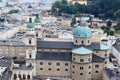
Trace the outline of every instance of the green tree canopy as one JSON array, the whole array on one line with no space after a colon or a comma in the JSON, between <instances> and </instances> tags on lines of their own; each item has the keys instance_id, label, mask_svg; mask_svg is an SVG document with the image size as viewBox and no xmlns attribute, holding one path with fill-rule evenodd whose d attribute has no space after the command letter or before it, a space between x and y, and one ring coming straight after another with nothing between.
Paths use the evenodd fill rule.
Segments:
<instances>
[{"instance_id":1,"label":"green tree canopy","mask_svg":"<svg viewBox=\"0 0 120 80\"><path fill-rule=\"evenodd\" d=\"M73 4L75 5L68 4L66 0L61 0L63 1L57 1L53 4L52 9L53 13L57 12L55 11L54 11L57 7L60 11L57 13L62 13L73 14L77 14L79 12L81 14L85 13L88 14L92 14L96 16L94 17L99 17L105 19L110 19L108 18L113 19L120 19L120 0L90 0L93 2L89 5L82 5L78 3ZM64 7L64 8L62 7L63 5Z\"/></svg>"},{"instance_id":2,"label":"green tree canopy","mask_svg":"<svg viewBox=\"0 0 120 80\"><path fill-rule=\"evenodd\" d=\"M13 9L8 12L9 14L18 13L19 10L15 10Z\"/></svg>"},{"instance_id":3,"label":"green tree canopy","mask_svg":"<svg viewBox=\"0 0 120 80\"><path fill-rule=\"evenodd\" d=\"M115 26L114 27L115 31L120 31L120 23L119 23Z\"/></svg>"},{"instance_id":4,"label":"green tree canopy","mask_svg":"<svg viewBox=\"0 0 120 80\"><path fill-rule=\"evenodd\" d=\"M112 23L110 20L108 21L107 22L107 26L111 27Z\"/></svg>"}]
</instances>

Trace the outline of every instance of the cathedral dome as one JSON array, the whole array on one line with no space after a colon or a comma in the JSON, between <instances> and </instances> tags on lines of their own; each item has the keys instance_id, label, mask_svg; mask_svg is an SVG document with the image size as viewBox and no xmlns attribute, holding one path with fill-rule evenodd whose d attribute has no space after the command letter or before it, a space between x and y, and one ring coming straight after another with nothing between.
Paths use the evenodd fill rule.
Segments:
<instances>
[{"instance_id":1,"label":"cathedral dome","mask_svg":"<svg viewBox=\"0 0 120 80\"><path fill-rule=\"evenodd\" d=\"M91 29L87 26L78 26L74 29L74 33L73 31L74 35L74 37L83 38L88 38L92 36L92 34Z\"/></svg>"}]
</instances>

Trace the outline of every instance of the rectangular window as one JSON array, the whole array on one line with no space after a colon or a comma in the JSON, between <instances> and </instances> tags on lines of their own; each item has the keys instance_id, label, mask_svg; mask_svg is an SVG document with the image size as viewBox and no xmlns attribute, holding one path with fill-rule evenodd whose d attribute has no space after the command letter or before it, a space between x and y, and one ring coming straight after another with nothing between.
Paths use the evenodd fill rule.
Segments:
<instances>
[{"instance_id":1,"label":"rectangular window","mask_svg":"<svg viewBox=\"0 0 120 80\"><path fill-rule=\"evenodd\" d=\"M31 44L31 40L29 40L29 44Z\"/></svg>"},{"instance_id":2,"label":"rectangular window","mask_svg":"<svg viewBox=\"0 0 120 80\"><path fill-rule=\"evenodd\" d=\"M31 58L31 55L29 55L29 58Z\"/></svg>"},{"instance_id":3,"label":"rectangular window","mask_svg":"<svg viewBox=\"0 0 120 80\"><path fill-rule=\"evenodd\" d=\"M105 58L107 55L108 54L105 54Z\"/></svg>"},{"instance_id":4,"label":"rectangular window","mask_svg":"<svg viewBox=\"0 0 120 80\"><path fill-rule=\"evenodd\" d=\"M40 70L43 70L43 68L40 68Z\"/></svg>"},{"instance_id":5,"label":"rectangular window","mask_svg":"<svg viewBox=\"0 0 120 80\"><path fill-rule=\"evenodd\" d=\"M85 67L80 67L80 70L83 70L84 68Z\"/></svg>"},{"instance_id":6,"label":"rectangular window","mask_svg":"<svg viewBox=\"0 0 120 80\"><path fill-rule=\"evenodd\" d=\"M60 66L60 63L56 63L57 66Z\"/></svg>"},{"instance_id":7,"label":"rectangular window","mask_svg":"<svg viewBox=\"0 0 120 80\"><path fill-rule=\"evenodd\" d=\"M40 65L43 65L43 62L40 62Z\"/></svg>"},{"instance_id":8,"label":"rectangular window","mask_svg":"<svg viewBox=\"0 0 120 80\"><path fill-rule=\"evenodd\" d=\"M92 59L90 58L87 60L90 61Z\"/></svg>"},{"instance_id":9,"label":"rectangular window","mask_svg":"<svg viewBox=\"0 0 120 80\"><path fill-rule=\"evenodd\" d=\"M36 34L36 37L38 37L38 31Z\"/></svg>"},{"instance_id":10,"label":"rectangular window","mask_svg":"<svg viewBox=\"0 0 120 80\"><path fill-rule=\"evenodd\" d=\"M65 66L68 66L68 63L65 63Z\"/></svg>"},{"instance_id":11,"label":"rectangular window","mask_svg":"<svg viewBox=\"0 0 120 80\"><path fill-rule=\"evenodd\" d=\"M48 65L51 65L51 62L48 62Z\"/></svg>"},{"instance_id":12,"label":"rectangular window","mask_svg":"<svg viewBox=\"0 0 120 80\"><path fill-rule=\"evenodd\" d=\"M73 65L73 68L75 68L75 65Z\"/></svg>"},{"instance_id":13,"label":"rectangular window","mask_svg":"<svg viewBox=\"0 0 120 80\"><path fill-rule=\"evenodd\" d=\"M84 62L84 59L80 59L80 62Z\"/></svg>"},{"instance_id":14,"label":"rectangular window","mask_svg":"<svg viewBox=\"0 0 120 80\"><path fill-rule=\"evenodd\" d=\"M68 69L65 69L65 71L68 71Z\"/></svg>"},{"instance_id":15,"label":"rectangular window","mask_svg":"<svg viewBox=\"0 0 120 80\"><path fill-rule=\"evenodd\" d=\"M95 68L99 68L99 65L95 65Z\"/></svg>"},{"instance_id":16,"label":"rectangular window","mask_svg":"<svg viewBox=\"0 0 120 80\"><path fill-rule=\"evenodd\" d=\"M91 69L91 66L87 67L90 69Z\"/></svg>"}]
</instances>

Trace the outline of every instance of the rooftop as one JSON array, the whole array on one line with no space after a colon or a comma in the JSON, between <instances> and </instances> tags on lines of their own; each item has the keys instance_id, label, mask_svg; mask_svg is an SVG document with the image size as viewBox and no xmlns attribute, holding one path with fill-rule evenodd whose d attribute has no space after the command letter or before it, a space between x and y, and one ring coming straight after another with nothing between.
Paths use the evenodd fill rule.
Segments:
<instances>
[{"instance_id":1,"label":"rooftop","mask_svg":"<svg viewBox=\"0 0 120 80\"><path fill-rule=\"evenodd\" d=\"M11 64L11 59L7 59L6 57L6 59L2 58L0 60L0 67L9 67Z\"/></svg>"},{"instance_id":2,"label":"rooftop","mask_svg":"<svg viewBox=\"0 0 120 80\"><path fill-rule=\"evenodd\" d=\"M37 46L38 50L40 48L48 49L46 48L51 49L51 48L54 49L70 49L70 50L82 47L84 47L90 50L106 50L106 47L102 46L101 47L101 43L94 42L90 44L92 45L84 46L86 45L82 46L84 45L77 46L72 43L74 42L63 42L57 41L59 42L53 41L40 41L38 38L37 42ZM102 45L103 45L103 44L102 43ZM105 44L105 46L106 46L106 45Z\"/></svg>"},{"instance_id":3,"label":"rooftop","mask_svg":"<svg viewBox=\"0 0 120 80\"><path fill-rule=\"evenodd\" d=\"M78 54L84 55L85 54L91 54L92 52L92 51L84 47L82 47L72 50L73 53Z\"/></svg>"},{"instance_id":4,"label":"rooftop","mask_svg":"<svg viewBox=\"0 0 120 80\"><path fill-rule=\"evenodd\" d=\"M117 39L115 43L114 45L113 43L113 46L116 50L120 52L120 39Z\"/></svg>"},{"instance_id":5,"label":"rooftop","mask_svg":"<svg viewBox=\"0 0 120 80\"><path fill-rule=\"evenodd\" d=\"M40 52L38 51L36 56L37 60L60 60L67 61L71 61L72 57L71 59L72 56L72 53L65 53L61 52L63 53L53 52Z\"/></svg>"},{"instance_id":6,"label":"rooftop","mask_svg":"<svg viewBox=\"0 0 120 80\"><path fill-rule=\"evenodd\" d=\"M113 69L107 68L105 69L104 70L104 71L107 76L109 80L120 80L120 71L116 68Z\"/></svg>"},{"instance_id":7,"label":"rooftop","mask_svg":"<svg viewBox=\"0 0 120 80\"><path fill-rule=\"evenodd\" d=\"M109 48L110 47L104 44L100 43L100 50L108 50Z\"/></svg>"},{"instance_id":8,"label":"rooftop","mask_svg":"<svg viewBox=\"0 0 120 80\"><path fill-rule=\"evenodd\" d=\"M8 39L6 40L0 40L0 45L10 45L17 46L21 46L25 45L22 41L14 39Z\"/></svg>"}]
</instances>

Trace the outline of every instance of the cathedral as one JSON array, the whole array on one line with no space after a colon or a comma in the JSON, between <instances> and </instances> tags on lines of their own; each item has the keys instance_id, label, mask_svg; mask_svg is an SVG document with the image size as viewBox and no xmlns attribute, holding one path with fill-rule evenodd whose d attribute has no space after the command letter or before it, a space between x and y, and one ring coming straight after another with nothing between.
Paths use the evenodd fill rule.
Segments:
<instances>
[{"instance_id":1,"label":"cathedral","mask_svg":"<svg viewBox=\"0 0 120 80\"><path fill-rule=\"evenodd\" d=\"M0 43L0 47L3 51L3 52L2 56L9 57L13 58L13 62L11 66L12 76L12 80L20 79L29 80L33 80L33 78L51 78L51 77L55 79L60 78L62 79L59 80L64 80L64 79L61 78L67 78L74 80L89 80L93 79L98 80L103 80L103 73L104 73L103 69L106 68L107 68L109 61L109 47L106 45L99 42L93 42L92 38L92 32L90 28L85 24L85 21L81 21L80 25L76 26L73 31L74 41L72 42L70 42L44 41L42 36L43 32L39 17L37 15L34 21L35 22L32 22L32 18L30 18L28 23L26 32L21 40L1 40ZM8 51L8 53L5 52Z\"/></svg>"}]
</instances>

